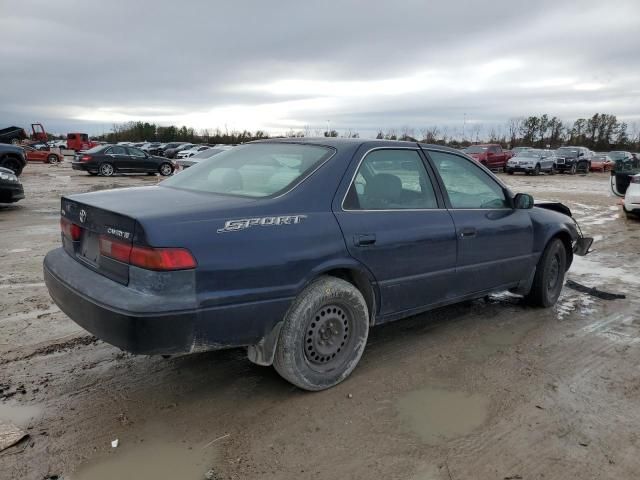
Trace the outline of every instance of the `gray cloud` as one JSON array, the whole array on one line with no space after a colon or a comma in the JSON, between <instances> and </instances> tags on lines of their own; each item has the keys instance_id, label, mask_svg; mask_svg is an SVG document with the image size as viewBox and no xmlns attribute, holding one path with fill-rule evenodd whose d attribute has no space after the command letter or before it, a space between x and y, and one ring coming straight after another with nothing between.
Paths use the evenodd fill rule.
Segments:
<instances>
[{"instance_id":1,"label":"gray cloud","mask_svg":"<svg viewBox=\"0 0 640 480\"><path fill-rule=\"evenodd\" d=\"M84 129L97 134L115 122L138 119L167 123L184 123L199 127L262 128L276 132L300 127L323 128L330 119L332 127L370 133L379 128L423 127L435 123L457 129L466 113L467 122L487 124L504 123L509 117L545 112L569 120L601 111L613 113L630 122L640 121L640 57L637 50L639 4L636 0L572 2L511 0L430 2L412 0L393 3L373 1L313 2L286 1L180 2L26 0L16 9L3 2L0 10L0 118L4 124L25 124L41 119L52 132Z\"/></svg>"}]
</instances>

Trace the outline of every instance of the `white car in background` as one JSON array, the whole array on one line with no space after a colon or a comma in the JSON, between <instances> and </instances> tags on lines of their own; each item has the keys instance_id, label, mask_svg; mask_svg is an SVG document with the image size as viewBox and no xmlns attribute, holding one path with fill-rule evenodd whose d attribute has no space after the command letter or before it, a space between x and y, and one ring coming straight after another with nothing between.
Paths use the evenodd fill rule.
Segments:
<instances>
[{"instance_id":1,"label":"white car in background","mask_svg":"<svg viewBox=\"0 0 640 480\"><path fill-rule=\"evenodd\" d=\"M636 174L631 177L631 182L628 187L625 193L624 203L623 207L624 211L627 216L633 215L640 216L640 174Z\"/></svg>"},{"instance_id":2,"label":"white car in background","mask_svg":"<svg viewBox=\"0 0 640 480\"><path fill-rule=\"evenodd\" d=\"M202 151L197 154L187 158L181 158L177 160L178 168L179 170L183 170L200 162L212 157L229 149L234 148L230 145L216 145L216 146Z\"/></svg>"},{"instance_id":3,"label":"white car in background","mask_svg":"<svg viewBox=\"0 0 640 480\"><path fill-rule=\"evenodd\" d=\"M181 150L183 151L178 152L176 158L179 159L188 158L193 156L197 154L202 151L209 149L213 147L201 145L200 146L196 146L189 149Z\"/></svg>"}]
</instances>

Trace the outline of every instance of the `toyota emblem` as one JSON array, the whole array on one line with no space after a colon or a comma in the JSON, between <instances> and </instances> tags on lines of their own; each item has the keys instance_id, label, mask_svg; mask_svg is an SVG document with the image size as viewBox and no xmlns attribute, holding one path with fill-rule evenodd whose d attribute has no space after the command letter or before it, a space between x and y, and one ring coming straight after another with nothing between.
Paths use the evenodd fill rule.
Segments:
<instances>
[{"instance_id":1,"label":"toyota emblem","mask_svg":"<svg viewBox=\"0 0 640 480\"><path fill-rule=\"evenodd\" d=\"M81 223L84 223L86 220L87 214L85 210L83 208L79 213L79 219Z\"/></svg>"}]
</instances>

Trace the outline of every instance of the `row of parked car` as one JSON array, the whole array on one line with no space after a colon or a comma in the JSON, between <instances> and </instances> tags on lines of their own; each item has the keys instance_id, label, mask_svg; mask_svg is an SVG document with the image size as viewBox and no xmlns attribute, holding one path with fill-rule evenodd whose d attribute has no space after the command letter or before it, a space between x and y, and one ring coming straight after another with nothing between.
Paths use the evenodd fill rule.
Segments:
<instances>
[{"instance_id":1,"label":"row of parked car","mask_svg":"<svg viewBox=\"0 0 640 480\"><path fill-rule=\"evenodd\" d=\"M537 175L543 172L548 173L587 173L591 171L597 171L604 172L613 170L618 163L623 169L626 164L632 164L638 162L638 154L625 151L614 151L603 153L594 152L584 147L574 146L561 147L556 150L544 149L537 149L530 147L517 147L510 151L504 150L497 144L482 144L469 146L463 151L480 163L493 170L502 170L509 174L520 172L527 174Z\"/></svg>"},{"instance_id":2,"label":"row of parked car","mask_svg":"<svg viewBox=\"0 0 640 480\"><path fill-rule=\"evenodd\" d=\"M205 150L221 146L216 144L198 144L186 142L172 142L168 143L154 142L118 142L118 144L127 147L133 147L138 148L151 155L157 156L161 156L173 159L188 158L192 157Z\"/></svg>"}]
</instances>

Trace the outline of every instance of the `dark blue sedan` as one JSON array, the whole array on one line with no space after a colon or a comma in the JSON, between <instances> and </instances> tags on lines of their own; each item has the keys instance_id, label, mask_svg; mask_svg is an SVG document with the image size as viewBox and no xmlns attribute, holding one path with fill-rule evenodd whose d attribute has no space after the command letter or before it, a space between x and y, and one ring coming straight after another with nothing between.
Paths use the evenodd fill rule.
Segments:
<instances>
[{"instance_id":1,"label":"dark blue sedan","mask_svg":"<svg viewBox=\"0 0 640 480\"><path fill-rule=\"evenodd\" d=\"M127 351L142 354L168 354L247 346L250 360L261 365L273 365L284 378L306 390L320 390L338 384L352 372L363 353L370 327L505 289L522 295L527 303L547 308L557 301L574 254L585 254L591 241L582 237L568 209L558 203L534 207L531 195L514 194L489 171L460 152L440 146L391 141L322 139L272 140L241 145L194 166L156 186L87 193L61 198L62 247L48 253L44 262L44 277L53 300L77 323L100 338Z\"/></svg>"}]
</instances>

